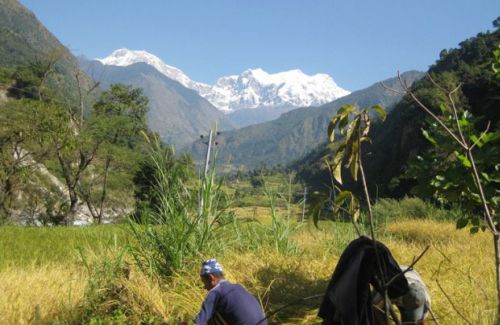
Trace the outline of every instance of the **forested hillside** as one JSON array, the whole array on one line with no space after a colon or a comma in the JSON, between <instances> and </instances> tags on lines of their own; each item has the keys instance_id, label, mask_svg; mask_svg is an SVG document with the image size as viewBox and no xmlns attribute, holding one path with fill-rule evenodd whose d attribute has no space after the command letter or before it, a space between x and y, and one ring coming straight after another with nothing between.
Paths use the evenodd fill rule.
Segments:
<instances>
[{"instance_id":1,"label":"forested hillside","mask_svg":"<svg viewBox=\"0 0 500 325\"><path fill-rule=\"evenodd\" d=\"M400 197L408 193L416 184L428 182L433 175L429 169L420 175L409 172L418 160L435 148L422 134L422 129L429 129L424 112L409 98L405 97L397 104L384 122L375 125L371 132L372 144L365 147L363 159L366 165L368 184L373 193L383 196ZM454 96L457 105L464 111L471 113L474 118L474 126L476 130L484 130L489 121L491 130L498 130L500 101L499 92L499 84L492 69L493 52L500 42L500 32L496 25L494 31L483 33L462 42L458 48L441 51L439 59L430 68L428 72L436 83L446 89L452 89L461 85ZM303 160L294 164L303 180L316 189L331 185L330 178L324 163L325 158L330 160L336 146L329 144L324 144ZM441 104L450 105L448 98L429 78L424 78L412 85L412 90L425 105L432 108L436 113L441 113L439 108ZM482 161L481 169L490 170L499 162L498 149L489 153L490 157ZM443 162L451 158L450 163L454 158L442 156ZM493 143L489 147L496 148Z\"/></svg>"},{"instance_id":2,"label":"forested hillside","mask_svg":"<svg viewBox=\"0 0 500 325\"><path fill-rule=\"evenodd\" d=\"M30 74L37 73L43 77L41 91L45 92L47 96L54 96L77 110L80 105L79 86L84 92L92 87L93 83L89 77L80 70L78 62L68 49L61 44L38 20L34 14L16 0L0 0L0 71L0 83L2 79L6 82L12 74L22 75L26 82L30 78ZM10 90L14 93L23 91L25 85L16 85ZM35 72L30 72L23 68L27 65L36 66ZM88 99L84 98L85 106L87 110L89 106Z\"/></svg>"}]
</instances>

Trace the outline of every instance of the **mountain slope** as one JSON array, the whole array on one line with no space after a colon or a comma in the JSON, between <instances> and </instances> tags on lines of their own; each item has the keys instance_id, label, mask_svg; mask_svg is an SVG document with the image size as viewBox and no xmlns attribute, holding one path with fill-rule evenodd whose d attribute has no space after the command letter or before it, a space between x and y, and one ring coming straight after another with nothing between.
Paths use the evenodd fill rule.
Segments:
<instances>
[{"instance_id":1,"label":"mountain slope","mask_svg":"<svg viewBox=\"0 0 500 325\"><path fill-rule=\"evenodd\" d=\"M15 0L0 0L0 66L5 67L12 67L22 64L27 64L37 61L46 62L55 58L57 60L55 66L55 73L51 75L48 84L57 96L65 100L69 99L76 100L77 92L77 82L75 76L76 72L80 74L80 78L83 87L90 85L92 81L83 73L79 69L78 62L68 49L61 44L38 20L31 11Z\"/></svg>"},{"instance_id":2,"label":"mountain slope","mask_svg":"<svg viewBox=\"0 0 500 325\"><path fill-rule=\"evenodd\" d=\"M201 97L194 91L167 77L152 66L145 63L136 63L126 66L103 65L100 61L91 61L80 58L81 68L100 81L103 87L107 87L113 83L123 83L144 89L144 94L150 99L150 110L148 114L148 124L150 128L161 136L162 140L178 148L191 143L202 134L206 134L208 130L214 126L216 120L219 124L219 128L223 130L231 129L232 125L225 116L206 100Z\"/></svg>"},{"instance_id":3,"label":"mountain slope","mask_svg":"<svg viewBox=\"0 0 500 325\"><path fill-rule=\"evenodd\" d=\"M318 107L307 107L296 109L282 115L276 120L243 128L236 130L222 133L218 139L220 152L219 157L223 163L229 163L234 166L243 166L247 168L253 168L262 164L269 166L280 164L287 164L302 157L320 144L326 141L326 128L331 118L342 105L349 104L356 104L361 107L378 104L384 107L390 107L400 100L401 95L385 90L379 83L368 88L354 92L331 103ZM199 141L192 145L192 151L195 159L201 159L204 147ZM402 74L403 78L410 84L423 75L419 72L413 71ZM383 82L389 86L397 88L398 83L396 77Z\"/></svg>"},{"instance_id":4,"label":"mountain slope","mask_svg":"<svg viewBox=\"0 0 500 325\"><path fill-rule=\"evenodd\" d=\"M296 107L290 106L280 106L278 107L261 107L245 109L242 109L231 112L226 115L237 128L241 128L252 125L274 120L280 117L281 114L288 112L292 110L296 109Z\"/></svg>"}]
</instances>

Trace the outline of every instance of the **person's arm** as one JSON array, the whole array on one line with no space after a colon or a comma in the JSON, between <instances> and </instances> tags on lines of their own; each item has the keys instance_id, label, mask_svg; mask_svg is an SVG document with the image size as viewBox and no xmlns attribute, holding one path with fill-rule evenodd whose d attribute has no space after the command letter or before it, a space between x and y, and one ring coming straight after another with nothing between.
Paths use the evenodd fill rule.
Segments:
<instances>
[{"instance_id":1,"label":"person's arm","mask_svg":"<svg viewBox=\"0 0 500 325\"><path fill-rule=\"evenodd\" d=\"M206 324L213 316L215 311L215 307L217 299L217 292L213 290L208 293L208 294L205 299L198 314L194 319L193 321L197 324L201 325L202 324Z\"/></svg>"}]
</instances>

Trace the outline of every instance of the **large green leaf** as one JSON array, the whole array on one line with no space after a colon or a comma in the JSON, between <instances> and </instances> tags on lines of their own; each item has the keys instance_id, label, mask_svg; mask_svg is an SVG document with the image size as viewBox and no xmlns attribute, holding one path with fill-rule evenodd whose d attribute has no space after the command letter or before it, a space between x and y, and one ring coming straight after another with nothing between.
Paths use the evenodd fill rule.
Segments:
<instances>
[{"instance_id":1,"label":"large green leaf","mask_svg":"<svg viewBox=\"0 0 500 325\"><path fill-rule=\"evenodd\" d=\"M337 195L334 202L336 206L341 206L345 204L347 199L351 197L352 197L352 193L349 191L342 191L337 194Z\"/></svg>"},{"instance_id":2,"label":"large green leaf","mask_svg":"<svg viewBox=\"0 0 500 325\"><path fill-rule=\"evenodd\" d=\"M329 123L328 127L327 132L330 142L333 142L335 138L335 132L336 124L333 120Z\"/></svg>"},{"instance_id":3,"label":"large green leaf","mask_svg":"<svg viewBox=\"0 0 500 325\"><path fill-rule=\"evenodd\" d=\"M346 115L340 120L339 125L339 130L341 134L343 134L345 129L345 128L349 122L349 115Z\"/></svg>"},{"instance_id":4,"label":"large green leaf","mask_svg":"<svg viewBox=\"0 0 500 325\"><path fill-rule=\"evenodd\" d=\"M349 104L350 105L345 105L339 108L337 112L337 115L346 115L355 112L357 108L355 105Z\"/></svg>"},{"instance_id":5,"label":"large green leaf","mask_svg":"<svg viewBox=\"0 0 500 325\"><path fill-rule=\"evenodd\" d=\"M342 168L342 162L344 158L345 150L344 152L345 146L344 146L338 150L337 151L335 156L333 162L332 170L334 179L341 184L342 184L341 170Z\"/></svg>"},{"instance_id":6,"label":"large green leaf","mask_svg":"<svg viewBox=\"0 0 500 325\"><path fill-rule=\"evenodd\" d=\"M355 197L351 194L350 211L354 222L357 222L359 218L360 214L360 208L359 203Z\"/></svg>"},{"instance_id":7,"label":"large green leaf","mask_svg":"<svg viewBox=\"0 0 500 325\"><path fill-rule=\"evenodd\" d=\"M380 116L382 120L386 120L385 119L387 115L387 114L383 107L382 107L378 105L376 105L369 107L368 110L372 110L378 113Z\"/></svg>"},{"instance_id":8,"label":"large green leaf","mask_svg":"<svg viewBox=\"0 0 500 325\"><path fill-rule=\"evenodd\" d=\"M357 140L357 135L359 134L360 118L358 115L356 118L354 118L347 128L347 132L345 138L345 142L347 146L351 146L351 143Z\"/></svg>"}]
</instances>

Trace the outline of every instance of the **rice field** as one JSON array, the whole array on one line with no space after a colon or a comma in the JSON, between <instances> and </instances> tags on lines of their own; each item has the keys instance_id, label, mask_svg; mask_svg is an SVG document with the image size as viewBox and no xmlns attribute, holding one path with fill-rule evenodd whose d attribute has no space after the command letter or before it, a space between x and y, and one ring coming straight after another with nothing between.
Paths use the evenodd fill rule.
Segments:
<instances>
[{"instance_id":1,"label":"rice field","mask_svg":"<svg viewBox=\"0 0 500 325\"><path fill-rule=\"evenodd\" d=\"M26 228L4 227L0 230L0 324L68 324L91 323L99 324L118 323L175 324L178 320L189 319L196 314L205 294L198 277L198 261L192 261L181 271L168 280L157 277L149 277L137 269L127 251L129 235L127 225L79 228ZM492 240L488 233L471 234L466 230L456 230L452 222L441 220L395 218L389 220L378 229L378 236L391 250L400 264L408 264L429 244L430 249L415 268L423 277L432 295L433 309L441 324L461 324L465 321L458 315L457 310L472 324L492 324L494 319L495 300ZM282 254L269 246L240 249L227 246L219 258L229 280L241 283L258 298L266 311L271 311L299 298L323 293L343 248L356 236L350 223L322 221L319 229L306 222L291 235L297 247L294 254ZM319 300L311 300L282 310L271 319L270 324L316 324L321 322L316 316ZM254 211L241 209L236 211L241 218L248 218ZM259 219L265 220L265 209L258 208ZM125 256L123 261L114 263L119 255Z\"/></svg>"}]
</instances>

